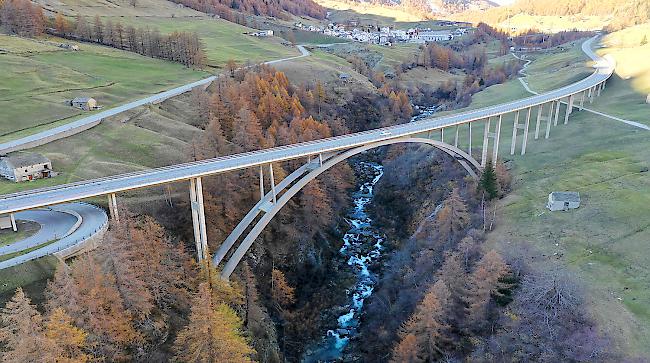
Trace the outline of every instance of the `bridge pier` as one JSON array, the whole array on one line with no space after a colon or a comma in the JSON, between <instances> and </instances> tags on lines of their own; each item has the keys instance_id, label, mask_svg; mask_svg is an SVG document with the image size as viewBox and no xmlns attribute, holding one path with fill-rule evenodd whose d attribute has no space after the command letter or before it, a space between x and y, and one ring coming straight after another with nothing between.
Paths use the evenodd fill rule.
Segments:
<instances>
[{"instance_id":1,"label":"bridge pier","mask_svg":"<svg viewBox=\"0 0 650 363\"><path fill-rule=\"evenodd\" d=\"M440 141L443 142L444 142L444 128L441 128L440 131Z\"/></svg>"},{"instance_id":2,"label":"bridge pier","mask_svg":"<svg viewBox=\"0 0 650 363\"><path fill-rule=\"evenodd\" d=\"M202 179L198 177L190 179L190 200L192 217L194 234L197 253L197 260L200 262L208 258L207 233L205 219L204 204L202 186Z\"/></svg>"},{"instance_id":3,"label":"bridge pier","mask_svg":"<svg viewBox=\"0 0 650 363\"><path fill-rule=\"evenodd\" d=\"M472 153L472 124L470 121L468 124L468 135L469 139L468 146L468 153L471 157Z\"/></svg>"},{"instance_id":4,"label":"bridge pier","mask_svg":"<svg viewBox=\"0 0 650 363\"><path fill-rule=\"evenodd\" d=\"M269 171L269 175L271 187L271 190L274 204L277 203L277 197L275 183L273 170L272 163L268 164ZM322 154L319 154L319 162L322 167Z\"/></svg>"},{"instance_id":5,"label":"bridge pier","mask_svg":"<svg viewBox=\"0 0 650 363\"><path fill-rule=\"evenodd\" d=\"M119 224L120 222L119 214L117 204L116 197L115 193L110 193L108 196L108 200L109 210L111 218L115 223Z\"/></svg>"},{"instance_id":6,"label":"bridge pier","mask_svg":"<svg viewBox=\"0 0 650 363\"><path fill-rule=\"evenodd\" d=\"M558 99L556 102L556 106L554 118L553 125L556 126L557 126L559 117L561 103L561 99Z\"/></svg>"},{"instance_id":7,"label":"bridge pier","mask_svg":"<svg viewBox=\"0 0 650 363\"><path fill-rule=\"evenodd\" d=\"M538 105L538 111L537 115L535 128L534 139L536 140L539 138L540 126L541 121L543 116L542 117L543 108L543 104L539 104L541 105Z\"/></svg>"},{"instance_id":8,"label":"bridge pier","mask_svg":"<svg viewBox=\"0 0 650 363\"><path fill-rule=\"evenodd\" d=\"M581 110L581 112L584 108L584 105L587 91L585 89L581 94L581 99L579 105L579 110Z\"/></svg>"},{"instance_id":9,"label":"bridge pier","mask_svg":"<svg viewBox=\"0 0 650 363\"><path fill-rule=\"evenodd\" d=\"M572 112L573 104L573 95L570 95L568 99L567 105L564 122L565 125L568 124L569 116Z\"/></svg>"},{"instance_id":10,"label":"bridge pier","mask_svg":"<svg viewBox=\"0 0 650 363\"><path fill-rule=\"evenodd\" d=\"M488 149L488 144L489 140L488 140L491 121L491 117L488 117L485 123L484 132L483 144L481 162L481 166L483 169L486 165Z\"/></svg>"},{"instance_id":11,"label":"bridge pier","mask_svg":"<svg viewBox=\"0 0 650 363\"><path fill-rule=\"evenodd\" d=\"M514 155L515 154L516 144L517 134L519 126L518 122L520 114L520 110L517 110L515 114L513 125L513 130L511 144L511 148L510 155Z\"/></svg>"},{"instance_id":12,"label":"bridge pier","mask_svg":"<svg viewBox=\"0 0 650 363\"><path fill-rule=\"evenodd\" d=\"M532 107L529 107L527 111L526 119L524 125L524 130L522 143L521 156L525 155L526 149L529 130L530 120L531 119Z\"/></svg>"},{"instance_id":13,"label":"bridge pier","mask_svg":"<svg viewBox=\"0 0 650 363\"><path fill-rule=\"evenodd\" d=\"M550 135L551 123L552 125L553 120L554 102L555 101L551 101L549 109L549 112L547 120L546 128L545 139L548 139Z\"/></svg>"},{"instance_id":14,"label":"bridge pier","mask_svg":"<svg viewBox=\"0 0 650 363\"><path fill-rule=\"evenodd\" d=\"M494 137L493 154L493 159L492 161L494 167L497 163L499 144L502 119L503 115L499 115L496 128Z\"/></svg>"},{"instance_id":15,"label":"bridge pier","mask_svg":"<svg viewBox=\"0 0 650 363\"><path fill-rule=\"evenodd\" d=\"M589 90L589 103L592 104L594 100L595 91L595 87L591 87Z\"/></svg>"},{"instance_id":16,"label":"bridge pier","mask_svg":"<svg viewBox=\"0 0 650 363\"><path fill-rule=\"evenodd\" d=\"M455 135L454 140L454 147L458 147L459 133L459 125L456 125Z\"/></svg>"},{"instance_id":17,"label":"bridge pier","mask_svg":"<svg viewBox=\"0 0 650 363\"><path fill-rule=\"evenodd\" d=\"M603 86L602 88L603 83L601 83L597 85L597 97L600 97L602 90Z\"/></svg>"}]
</instances>

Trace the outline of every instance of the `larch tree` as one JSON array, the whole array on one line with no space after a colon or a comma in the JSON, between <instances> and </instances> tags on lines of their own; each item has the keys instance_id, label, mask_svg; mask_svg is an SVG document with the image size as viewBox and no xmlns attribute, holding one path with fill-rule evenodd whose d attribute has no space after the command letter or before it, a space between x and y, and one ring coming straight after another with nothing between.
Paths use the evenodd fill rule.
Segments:
<instances>
[{"instance_id":1,"label":"larch tree","mask_svg":"<svg viewBox=\"0 0 650 363\"><path fill-rule=\"evenodd\" d=\"M46 341L43 338L43 325L42 316L31 303L30 299L24 294L22 288L18 288L15 294L12 298L0 312L0 347L4 345L4 350L1 357L4 363L40 362L44 361L46 351L45 346Z\"/></svg>"},{"instance_id":2,"label":"larch tree","mask_svg":"<svg viewBox=\"0 0 650 363\"><path fill-rule=\"evenodd\" d=\"M274 268L272 272L271 291L272 297L277 307L281 310L291 305L295 302L295 288L291 287L287 281L285 276L283 272L279 270Z\"/></svg>"},{"instance_id":3,"label":"larch tree","mask_svg":"<svg viewBox=\"0 0 650 363\"><path fill-rule=\"evenodd\" d=\"M458 188L453 188L450 194L444 202L443 207L438 213L435 224L441 240L442 240L449 244L455 236L466 228L470 220L470 217L465 202L460 195Z\"/></svg>"},{"instance_id":4,"label":"larch tree","mask_svg":"<svg viewBox=\"0 0 650 363\"><path fill-rule=\"evenodd\" d=\"M89 347L94 356L113 361L130 360L129 348L142 340L142 336L134 329L130 312L125 308L123 300L116 286L114 277L103 272L95 259L90 256L82 256L72 265L72 274L79 291L79 311L78 316L72 316L76 325L82 328L89 333Z\"/></svg>"},{"instance_id":5,"label":"larch tree","mask_svg":"<svg viewBox=\"0 0 650 363\"><path fill-rule=\"evenodd\" d=\"M219 363L223 362L236 363L245 363L252 362L251 356L254 352L240 332L241 328L241 321L234 311L226 305L217 303L214 300L208 283L201 283L197 294L193 300L188 324L177 336L174 344L175 360L179 362L192 363Z\"/></svg>"},{"instance_id":6,"label":"larch tree","mask_svg":"<svg viewBox=\"0 0 650 363\"><path fill-rule=\"evenodd\" d=\"M491 296L499 294L499 290L508 286L500 281L509 273L509 268L501 256L496 251L491 250L478 262L469 280L470 289L468 299L468 318L469 328L473 330L480 330L485 324L488 313L488 307L491 300Z\"/></svg>"},{"instance_id":7,"label":"larch tree","mask_svg":"<svg viewBox=\"0 0 650 363\"><path fill-rule=\"evenodd\" d=\"M393 349L391 363L418 363L425 361L418 356L419 347L416 336L412 334L406 334L400 341L397 346Z\"/></svg>"},{"instance_id":8,"label":"larch tree","mask_svg":"<svg viewBox=\"0 0 650 363\"><path fill-rule=\"evenodd\" d=\"M417 344L419 351L419 356L429 361L434 361L444 355L444 346L449 338L448 334L449 326L446 320L446 316L449 309L451 294L445 283L442 279L438 279L428 290L423 299L418 305L413 315L407 321L402 328L402 334L403 338L410 334L414 335L417 339Z\"/></svg>"},{"instance_id":9,"label":"larch tree","mask_svg":"<svg viewBox=\"0 0 650 363\"><path fill-rule=\"evenodd\" d=\"M90 358L85 352L87 334L81 329L73 326L71 317L61 308L56 308L50 315L45 323L45 337L49 340L51 349L48 353L48 361L60 363L86 363Z\"/></svg>"},{"instance_id":10,"label":"larch tree","mask_svg":"<svg viewBox=\"0 0 650 363\"><path fill-rule=\"evenodd\" d=\"M46 301L47 299L46 308L47 312L51 313L57 308L63 308L71 316L79 316L80 308L80 298L77 286L71 274L71 268L66 265L65 263L61 262L56 269L53 279L48 281L45 293Z\"/></svg>"}]
</instances>

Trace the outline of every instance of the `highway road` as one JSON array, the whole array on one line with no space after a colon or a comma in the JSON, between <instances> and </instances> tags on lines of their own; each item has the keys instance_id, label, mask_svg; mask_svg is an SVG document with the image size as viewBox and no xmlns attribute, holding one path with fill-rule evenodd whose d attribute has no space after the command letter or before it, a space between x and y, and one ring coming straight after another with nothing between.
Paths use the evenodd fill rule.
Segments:
<instances>
[{"instance_id":1,"label":"highway road","mask_svg":"<svg viewBox=\"0 0 650 363\"><path fill-rule=\"evenodd\" d=\"M0 262L0 270L45 256L53 254L57 252L76 245L97 232L108 222L108 218L103 209L87 203L68 203L55 206L50 210L34 210L17 213L15 218L35 221L41 225L41 229L34 235L21 241L3 247L0 251L0 256L9 253L13 253L15 249L22 250L37 246L55 240L57 241L44 247L10 259Z\"/></svg>"},{"instance_id":2,"label":"highway road","mask_svg":"<svg viewBox=\"0 0 650 363\"><path fill-rule=\"evenodd\" d=\"M96 113L73 122L18 139L0 144L0 154L6 154L10 152L25 149L25 145L29 145L45 140L51 140L59 135L64 135L74 130L82 131L93 126L104 119L138 107L148 104L161 102L168 99L190 91L196 87L205 86L209 84L217 78L217 76L212 76L201 80L150 96L116 107ZM311 54L301 45L296 46L302 55L264 62L263 64L273 64L277 63L309 56Z\"/></svg>"},{"instance_id":3,"label":"highway road","mask_svg":"<svg viewBox=\"0 0 650 363\"><path fill-rule=\"evenodd\" d=\"M443 117L425 119L415 122L324 139L216 158L92 180L0 196L0 214L14 212L91 197L178 181L282 161L300 158L347 149L358 146L390 139L420 134L430 131L485 119L491 117L547 103L591 88L608 79L614 71L614 60L599 58L591 49L591 45L596 38L594 37L583 43L583 50L596 61L595 72L588 77L568 86L546 93L502 104Z\"/></svg>"}]
</instances>

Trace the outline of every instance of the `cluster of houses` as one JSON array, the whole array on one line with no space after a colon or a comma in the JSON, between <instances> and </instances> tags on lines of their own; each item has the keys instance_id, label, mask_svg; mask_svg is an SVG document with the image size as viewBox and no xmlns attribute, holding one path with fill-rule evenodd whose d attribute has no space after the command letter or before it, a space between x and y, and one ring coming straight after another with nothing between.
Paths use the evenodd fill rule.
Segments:
<instances>
[{"instance_id":1,"label":"cluster of houses","mask_svg":"<svg viewBox=\"0 0 650 363\"><path fill-rule=\"evenodd\" d=\"M455 29L433 30L429 28L422 29L418 28L411 28L406 30L400 29L392 29L389 27L358 27L355 25L347 25L331 23L324 27L308 25L299 22L294 24L296 28L312 32L318 32L329 36L366 43L385 45L390 45L396 43L417 43L421 44L431 42L437 42L448 41L467 33L469 28L465 27L460 27Z\"/></svg>"}]
</instances>

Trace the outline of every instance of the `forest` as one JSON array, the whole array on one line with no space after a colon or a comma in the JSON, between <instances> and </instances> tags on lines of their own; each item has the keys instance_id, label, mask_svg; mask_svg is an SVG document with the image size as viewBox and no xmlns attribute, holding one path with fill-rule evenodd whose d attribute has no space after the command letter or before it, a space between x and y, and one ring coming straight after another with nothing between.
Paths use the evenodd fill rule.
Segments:
<instances>
[{"instance_id":1,"label":"forest","mask_svg":"<svg viewBox=\"0 0 650 363\"><path fill-rule=\"evenodd\" d=\"M95 16L93 22L89 23L84 17L79 16L72 22L59 14L53 19L45 18L41 7L28 0L5 0L0 2L0 26L6 33L29 37L33 37L41 35L46 32L60 37L80 41L91 42L137 53L145 56L167 60L180 63L188 67L203 68L206 63L206 57L204 51L204 46L196 33L192 32L174 32L168 35L161 34L159 30L154 29L129 26L124 26L119 22L114 22L109 19L104 23L99 16Z\"/></svg>"}]
</instances>

